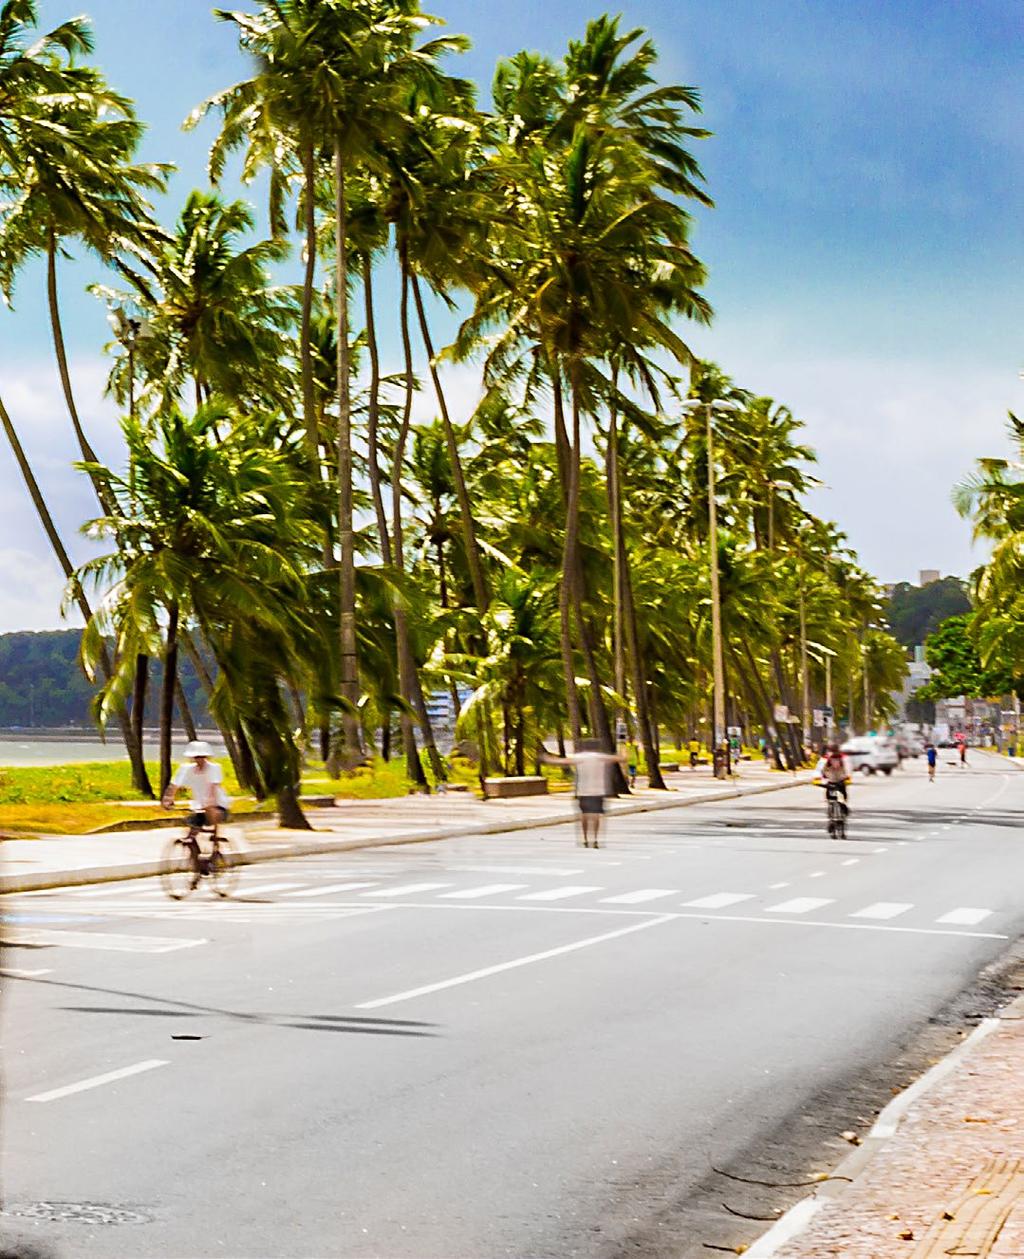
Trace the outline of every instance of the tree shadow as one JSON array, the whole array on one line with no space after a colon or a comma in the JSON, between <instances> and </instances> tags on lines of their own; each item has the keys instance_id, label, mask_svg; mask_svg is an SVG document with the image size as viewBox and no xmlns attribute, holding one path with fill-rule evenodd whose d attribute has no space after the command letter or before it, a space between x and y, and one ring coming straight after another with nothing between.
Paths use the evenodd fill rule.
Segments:
<instances>
[{"instance_id":1,"label":"tree shadow","mask_svg":"<svg viewBox=\"0 0 1024 1259\"><path fill-rule=\"evenodd\" d=\"M49 988L151 1003L158 1008L99 1005L65 1005L60 1009L85 1014L124 1015L147 1017L193 1018L205 1015L241 1023L324 1032L428 1038L440 1036L437 1024L418 1020L389 1019L339 1014L299 1014L288 1012L255 1012L230 1009L188 1001L43 977L28 975L12 977L15 982L36 984Z\"/></svg>"}]
</instances>

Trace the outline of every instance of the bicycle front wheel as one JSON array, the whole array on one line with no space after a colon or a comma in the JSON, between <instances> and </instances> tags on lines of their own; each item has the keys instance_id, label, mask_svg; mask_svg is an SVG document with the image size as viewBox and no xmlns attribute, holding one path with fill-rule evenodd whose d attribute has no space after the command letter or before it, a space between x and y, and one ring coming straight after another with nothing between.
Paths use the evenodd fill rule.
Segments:
<instances>
[{"instance_id":1,"label":"bicycle front wheel","mask_svg":"<svg viewBox=\"0 0 1024 1259\"><path fill-rule=\"evenodd\" d=\"M162 866L160 874L161 883L166 894L171 898L177 900L184 899L197 887L201 877L194 847L181 837L168 842L164 849Z\"/></svg>"},{"instance_id":2,"label":"bicycle front wheel","mask_svg":"<svg viewBox=\"0 0 1024 1259\"><path fill-rule=\"evenodd\" d=\"M224 899L233 895L237 887L240 870L240 855L227 837L219 836L209 859L209 872L214 893Z\"/></svg>"}]
</instances>

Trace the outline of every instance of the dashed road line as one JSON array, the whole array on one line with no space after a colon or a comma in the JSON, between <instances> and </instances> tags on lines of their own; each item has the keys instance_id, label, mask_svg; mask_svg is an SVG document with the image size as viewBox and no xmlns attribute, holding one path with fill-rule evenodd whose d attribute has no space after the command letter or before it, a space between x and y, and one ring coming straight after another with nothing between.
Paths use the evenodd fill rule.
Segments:
<instances>
[{"instance_id":1,"label":"dashed road line","mask_svg":"<svg viewBox=\"0 0 1024 1259\"><path fill-rule=\"evenodd\" d=\"M472 982L511 970L534 964L673 921L674 915L663 915L579 941L474 971L442 981L358 1004L355 1008L367 1010L380 1008Z\"/></svg>"},{"instance_id":2,"label":"dashed road line","mask_svg":"<svg viewBox=\"0 0 1024 1259\"><path fill-rule=\"evenodd\" d=\"M44 1103L56 1100L161 1067L169 1065L168 1060L153 1060L139 1062L127 1067L99 1075L68 1085L31 1096L25 1099L27 1102Z\"/></svg>"}]
</instances>

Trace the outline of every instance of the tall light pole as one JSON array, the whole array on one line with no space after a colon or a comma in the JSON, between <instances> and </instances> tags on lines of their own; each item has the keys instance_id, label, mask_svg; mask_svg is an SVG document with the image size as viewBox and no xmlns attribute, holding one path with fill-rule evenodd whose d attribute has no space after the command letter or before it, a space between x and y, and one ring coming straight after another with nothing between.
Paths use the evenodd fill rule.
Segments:
<instances>
[{"instance_id":1,"label":"tall light pole","mask_svg":"<svg viewBox=\"0 0 1024 1259\"><path fill-rule=\"evenodd\" d=\"M724 769L729 773L729 747L726 735L724 670L718 553L716 483L713 424L714 410L734 412L742 409L739 404L727 399L706 400L694 399L683 404L683 411L692 413L701 407L705 409L706 431L709 538L709 563L711 579L713 676L713 732L712 763L717 767L716 754L721 747L725 749Z\"/></svg>"}]
</instances>

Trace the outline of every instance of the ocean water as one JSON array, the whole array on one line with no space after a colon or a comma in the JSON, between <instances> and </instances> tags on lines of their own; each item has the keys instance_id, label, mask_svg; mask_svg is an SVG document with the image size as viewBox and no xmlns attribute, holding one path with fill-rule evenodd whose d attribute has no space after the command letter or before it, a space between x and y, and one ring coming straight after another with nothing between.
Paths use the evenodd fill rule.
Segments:
<instances>
[{"instance_id":1,"label":"ocean water","mask_svg":"<svg viewBox=\"0 0 1024 1259\"><path fill-rule=\"evenodd\" d=\"M57 765L73 763L127 761L127 755L119 736L112 733L105 743L96 738L31 738L27 731L25 737L10 733L0 734L0 767L24 767ZM144 752L147 759L156 760L159 754L156 740L145 740ZM186 742L184 738L175 738L172 751L175 763L180 762ZM215 758L221 758L225 753L219 740L210 739Z\"/></svg>"}]
</instances>

